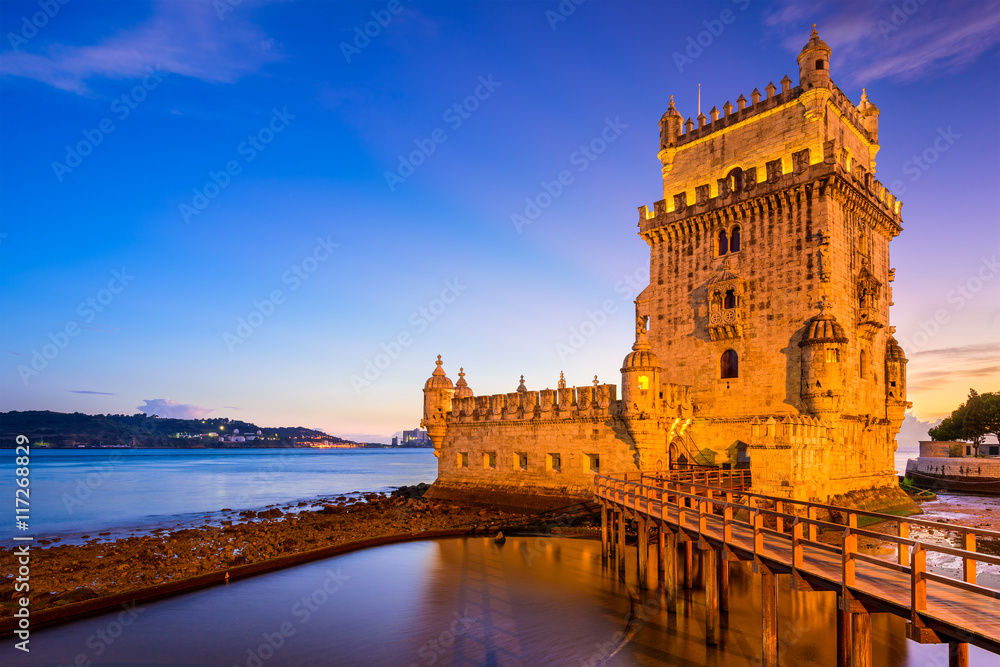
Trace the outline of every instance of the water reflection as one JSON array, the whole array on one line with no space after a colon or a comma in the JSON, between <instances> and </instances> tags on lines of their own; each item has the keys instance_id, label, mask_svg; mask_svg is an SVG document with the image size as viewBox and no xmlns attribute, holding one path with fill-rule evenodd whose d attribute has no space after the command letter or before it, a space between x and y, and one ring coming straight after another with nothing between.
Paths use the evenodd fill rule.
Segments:
<instances>
[{"instance_id":1,"label":"water reflection","mask_svg":"<svg viewBox=\"0 0 1000 667\"><path fill-rule=\"evenodd\" d=\"M629 576L624 583L602 568L598 541L565 538L510 537L502 547L488 538L460 538L386 546L326 560L153 603L32 632L30 655L15 650L9 639L0 646L0 661L5 665L93 664L98 665L238 665L246 667L318 665L693 665L734 667L760 664L760 585L749 564L731 564L730 611L722 616L722 643L716 647L705 646L703 591L679 591L677 614L666 613L664 597L656 590L636 594L634 547L628 550ZM785 577L780 580L781 665L835 665L834 594L792 591ZM945 646L919 646L904 639L903 620L881 614L872 616L873 665L926 667L948 664ZM998 664L995 656L971 648L972 665ZM695 554L696 588L700 579L700 558Z\"/></svg>"}]
</instances>

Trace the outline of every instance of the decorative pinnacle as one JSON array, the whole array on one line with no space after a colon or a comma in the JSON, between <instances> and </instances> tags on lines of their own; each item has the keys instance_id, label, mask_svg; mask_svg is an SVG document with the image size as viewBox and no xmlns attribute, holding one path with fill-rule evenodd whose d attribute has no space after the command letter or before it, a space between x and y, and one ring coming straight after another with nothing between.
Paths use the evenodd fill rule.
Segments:
<instances>
[{"instance_id":1,"label":"decorative pinnacle","mask_svg":"<svg viewBox=\"0 0 1000 667\"><path fill-rule=\"evenodd\" d=\"M435 376L444 376L445 374L442 365L443 364L441 355L437 355L436 367L432 374Z\"/></svg>"},{"instance_id":2,"label":"decorative pinnacle","mask_svg":"<svg viewBox=\"0 0 1000 667\"><path fill-rule=\"evenodd\" d=\"M517 389L517 391L522 393L527 392L526 386L525 386L524 382L524 378L523 373L520 377L520 383Z\"/></svg>"},{"instance_id":3,"label":"decorative pinnacle","mask_svg":"<svg viewBox=\"0 0 1000 667\"><path fill-rule=\"evenodd\" d=\"M563 390L566 386L566 384L563 371L560 371L560 377L558 383L558 388Z\"/></svg>"},{"instance_id":4,"label":"decorative pinnacle","mask_svg":"<svg viewBox=\"0 0 1000 667\"><path fill-rule=\"evenodd\" d=\"M810 38L818 38L818 34L816 24L814 24L816 23L812 24L812 32Z\"/></svg>"},{"instance_id":5,"label":"decorative pinnacle","mask_svg":"<svg viewBox=\"0 0 1000 667\"><path fill-rule=\"evenodd\" d=\"M594 377L593 384L595 387L599 385L598 377L596 374Z\"/></svg>"}]
</instances>

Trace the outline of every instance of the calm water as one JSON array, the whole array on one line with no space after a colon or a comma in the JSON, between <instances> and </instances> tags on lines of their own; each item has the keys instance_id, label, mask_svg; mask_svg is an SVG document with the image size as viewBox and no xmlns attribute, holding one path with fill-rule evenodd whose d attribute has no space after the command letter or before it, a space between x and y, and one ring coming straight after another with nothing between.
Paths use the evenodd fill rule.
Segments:
<instances>
[{"instance_id":1,"label":"calm water","mask_svg":"<svg viewBox=\"0 0 1000 667\"><path fill-rule=\"evenodd\" d=\"M35 538L103 532L118 534L127 530L199 521L225 508L237 510L250 509L360 491L383 491L403 485L435 481L437 461L431 450L307 450L271 449L216 450L108 449L50 450L31 448L30 532ZM13 499L14 449L0 449L3 497ZM0 545L11 545L14 511L0 513Z\"/></svg>"},{"instance_id":2,"label":"calm water","mask_svg":"<svg viewBox=\"0 0 1000 667\"><path fill-rule=\"evenodd\" d=\"M705 646L703 591L681 591L676 615L662 611L661 598L655 591L633 601L634 578L625 586L601 567L599 542L564 538L512 537L501 547L488 538L457 538L379 547L58 626L32 630L30 655L18 652L7 638L0 645L0 662L5 665L136 665L308 666L413 665L685 665L739 667L760 664L760 587L748 563L732 565L730 612L723 616L722 645ZM835 665L835 594L791 592L786 577L781 577L779 607L780 662L782 666ZM873 664L882 667L938 667L948 664L944 645L918 645L905 639L903 620L884 614L872 615ZM997 665L1000 658L970 647L971 665ZM634 577L634 553L630 549L629 574Z\"/></svg>"}]
</instances>

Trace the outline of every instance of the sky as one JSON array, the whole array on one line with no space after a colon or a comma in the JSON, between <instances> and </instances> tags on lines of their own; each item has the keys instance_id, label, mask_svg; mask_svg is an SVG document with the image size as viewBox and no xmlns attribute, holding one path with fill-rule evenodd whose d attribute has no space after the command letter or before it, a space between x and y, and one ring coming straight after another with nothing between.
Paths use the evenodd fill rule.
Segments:
<instances>
[{"instance_id":1,"label":"sky","mask_svg":"<svg viewBox=\"0 0 1000 667\"><path fill-rule=\"evenodd\" d=\"M420 423L423 386L439 353L453 381L461 366L477 395L514 391L522 373L529 390L554 387L562 370L571 385L620 381L619 367L633 340L633 300L648 280L648 246L636 235L637 208L662 198L657 126L672 94L683 116L696 116L699 83L705 111L788 75L797 82L796 56L815 22L832 49L831 77L857 103L863 86L881 112L877 177L903 201L903 232L890 246L895 275L891 321L907 354L911 410L901 438L916 439L975 390L1000 390L1000 228L996 195L1000 181L1000 1L804 2L799 0L695 2L569 0L486 2L191 0L151 1L3 0L0 17L0 409L237 418L268 426L304 426L359 440L375 441ZM602 152L581 151L603 134Z\"/></svg>"}]
</instances>

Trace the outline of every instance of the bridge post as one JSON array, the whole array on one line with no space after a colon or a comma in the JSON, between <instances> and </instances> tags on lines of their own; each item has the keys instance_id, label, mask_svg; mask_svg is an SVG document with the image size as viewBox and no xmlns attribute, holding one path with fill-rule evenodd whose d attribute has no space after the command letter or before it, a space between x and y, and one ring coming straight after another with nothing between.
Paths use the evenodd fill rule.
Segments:
<instances>
[{"instance_id":1,"label":"bridge post","mask_svg":"<svg viewBox=\"0 0 1000 667\"><path fill-rule=\"evenodd\" d=\"M608 564L607 563L609 552L608 517L609 510L608 505L603 499L600 503L601 527L602 563L604 565Z\"/></svg>"},{"instance_id":2,"label":"bridge post","mask_svg":"<svg viewBox=\"0 0 1000 667\"><path fill-rule=\"evenodd\" d=\"M850 667L851 661L851 615L844 600L844 596L838 592L837 599L837 667Z\"/></svg>"},{"instance_id":3,"label":"bridge post","mask_svg":"<svg viewBox=\"0 0 1000 667\"><path fill-rule=\"evenodd\" d=\"M636 520L637 540L637 568L638 586L639 590L644 590L648 588L648 559L649 543L648 538L649 526L649 522L640 516L637 516Z\"/></svg>"},{"instance_id":4,"label":"bridge post","mask_svg":"<svg viewBox=\"0 0 1000 667\"><path fill-rule=\"evenodd\" d=\"M968 667L969 663L968 654L968 643L962 643L952 642L948 644L949 654L949 667Z\"/></svg>"},{"instance_id":5,"label":"bridge post","mask_svg":"<svg viewBox=\"0 0 1000 667\"><path fill-rule=\"evenodd\" d=\"M758 561L758 567L761 574L762 598L762 667L778 667L778 610L777 577L764 563Z\"/></svg>"},{"instance_id":6,"label":"bridge post","mask_svg":"<svg viewBox=\"0 0 1000 667\"><path fill-rule=\"evenodd\" d=\"M624 578L626 566L625 561L625 539L626 515L624 510L618 512L617 531L617 539L616 556L618 573L621 578Z\"/></svg>"},{"instance_id":7,"label":"bridge post","mask_svg":"<svg viewBox=\"0 0 1000 667\"><path fill-rule=\"evenodd\" d=\"M665 537L666 546L665 550L666 562L666 567L663 581L666 587L667 606L668 612L676 612L677 590L677 534L668 528Z\"/></svg>"},{"instance_id":8,"label":"bridge post","mask_svg":"<svg viewBox=\"0 0 1000 667\"><path fill-rule=\"evenodd\" d=\"M719 608L721 612L729 612L729 571L730 565L727 552L724 550L719 553L718 583L719 593Z\"/></svg>"},{"instance_id":9,"label":"bridge post","mask_svg":"<svg viewBox=\"0 0 1000 667\"><path fill-rule=\"evenodd\" d=\"M693 588L693 543L686 535L682 535L684 546L684 587L687 591Z\"/></svg>"},{"instance_id":10,"label":"bridge post","mask_svg":"<svg viewBox=\"0 0 1000 667\"><path fill-rule=\"evenodd\" d=\"M863 611L851 614L851 647L852 667L872 667L871 656L872 652L871 639L871 617L869 612Z\"/></svg>"},{"instance_id":11,"label":"bridge post","mask_svg":"<svg viewBox=\"0 0 1000 667\"><path fill-rule=\"evenodd\" d=\"M657 577L662 589L664 581L665 565L666 554L665 551L666 546L665 541L665 526L662 520L657 523Z\"/></svg>"},{"instance_id":12,"label":"bridge post","mask_svg":"<svg viewBox=\"0 0 1000 667\"><path fill-rule=\"evenodd\" d=\"M715 645L719 644L720 638L719 609L719 574L717 570L718 560L718 555L715 549L710 545L705 545L708 547L702 550L702 558L705 582L706 628L706 644Z\"/></svg>"}]
</instances>

